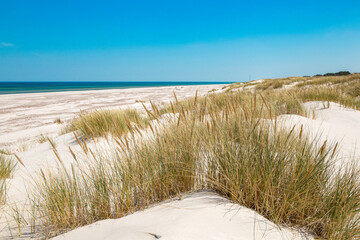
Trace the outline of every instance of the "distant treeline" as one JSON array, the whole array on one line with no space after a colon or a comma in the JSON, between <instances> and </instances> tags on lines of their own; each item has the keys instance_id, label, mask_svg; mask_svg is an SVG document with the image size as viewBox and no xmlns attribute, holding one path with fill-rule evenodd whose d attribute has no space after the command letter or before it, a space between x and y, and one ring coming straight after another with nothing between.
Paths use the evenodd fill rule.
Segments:
<instances>
[{"instance_id":1,"label":"distant treeline","mask_svg":"<svg viewBox=\"0 0 360 240\"><path fill-rule=\"evenodd\" d=\"M352 74L348 71L338 71L340 72L332 73L318 74L314 75L314 77L327 76L341 76L350 75Z\"/></svg>"}]
</instances>

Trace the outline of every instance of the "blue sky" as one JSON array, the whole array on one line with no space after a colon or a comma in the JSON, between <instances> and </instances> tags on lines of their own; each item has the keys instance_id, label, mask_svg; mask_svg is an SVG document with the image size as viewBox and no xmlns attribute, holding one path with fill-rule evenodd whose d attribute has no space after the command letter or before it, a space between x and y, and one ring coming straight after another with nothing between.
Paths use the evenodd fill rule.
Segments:
<instances>
[{"instance_id":1,"label":"blue sky","mask_svg":"<svg viewBox=\"0 0 360 240\"><path fill-rule=\"evenodd\" d=\"M321 0L225 1L198 0L166 1L98 1L86 0L38 1L0 0L0 81L230 81L247 81L249 77L253 79L304 75L345 70L360 72L360 0L326 1Z\"/></svg>"}]
</instances>

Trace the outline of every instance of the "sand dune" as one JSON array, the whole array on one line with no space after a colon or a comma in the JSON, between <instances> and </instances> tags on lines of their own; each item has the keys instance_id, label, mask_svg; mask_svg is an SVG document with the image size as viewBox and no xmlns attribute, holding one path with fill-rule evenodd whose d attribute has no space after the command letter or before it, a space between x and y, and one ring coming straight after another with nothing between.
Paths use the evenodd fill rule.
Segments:
<instances>
[{"instance_id":1,"label":"sand dune","mask_svg":"<svg viewBox=\"0 0 360 240\"><path fill-rule=\"evenodd\" d=\"M63 235L53 238L53 240L74 240L78 239L95 240L101 239L112 240L136 240L159 239L168 240L172 239L183 240L203 240L207 239L228 240L249 240L247 239L261 240L285 240L308 239L306 235L302 235L298 232L280 228L254 211L241 206L237 204L233 204L212 192L202 191L186 195L180 200L166 201L156 206L150 208L119 219L104 220L72 231Z\"/></svg>"},{"instance_id":2,"label":"sand dune","mask_svg":"<svg viewBox=\"0 0 360 240\"><path fill-rule=\"evenodd\" d=\"M185 195L182 200L176 199L166 201L144 210L119 219L105 220L77 229L55 238L56 240L65 239L135 239L139 240L152 239L300 239L311 239L311 237L302 235L297 231L279 227L253 211L228 201L212 192L202 191ZM193 96L197 88L200 94L204 94L214 88L221 88L221 86L210 85L208 86L199 86L112 90L77 92L25 94L0 96L1 110L0 119L1 145L7 147L17 146L22 141L28 141L35 138L40 133L52 134L57 147L65 164L70 164L73 160L68 150L69 145L76 151L81 151L72 134L57 135L62 126L52 122L59 117L63 120L68 120L75 116L79 110L87 110L95 108L125 107L129 106L137 108L141 107L141 103L136 103L135 100L152 100L158 102L166 102L171 100L174 89L180 99ZM334 103L327 108L321 102L311 102L304 105L313 109L317 117L313 119L294 115L282 115L278 119L289 127L295 124L304 126L305 133L311 136L320 136L321 141L328 139L331 143L339 142L340 150L338 160L339 167L343 162L356 161L360 158L360 111L351 110ZM30 179L38 173L41 168L56 168L58 164L49 143L33 143L34 144L23 152L17 152L23 161L25 166L18 165L13 178L9 180L8 204L16 203L24 212L28 210L29 204L26 193L31 189ZM0 233L0 237L6 239L12 236L7 230L6 221L3 213L0 224L5 230ZM31 235L23 235L25 239Z\"/></svg>"},{"instance_id":3,"label":"sand dune","mask_svg":"<svg viewBox=\"0 0 360 240\"><path fill-rule=\"evenodd\" d=\"M57 240L94 239L134 239L138 240L153 239L247 239L312 239L311 236L303 235L296 231L278 227L255 212L236 204L231 204L225 199L211 192L199 192L188 195L182 200L167 201L158 205L117 220L105 220L75 230L55 238ZM320 136L319 142L327 140L333 143L338 142L339 146L338 166L341 167L343 163L352 161L356 164L360 158L360 112L342 107L338 104L333 103L327 108L320 102L310 102L305 105L313 109L317 117L315 119L303 117L296 115L282 115L279 119L282 123L291 127L295 124L299 127L303 125L306 133L312 137Z\"/></svg>"}]
</instances>

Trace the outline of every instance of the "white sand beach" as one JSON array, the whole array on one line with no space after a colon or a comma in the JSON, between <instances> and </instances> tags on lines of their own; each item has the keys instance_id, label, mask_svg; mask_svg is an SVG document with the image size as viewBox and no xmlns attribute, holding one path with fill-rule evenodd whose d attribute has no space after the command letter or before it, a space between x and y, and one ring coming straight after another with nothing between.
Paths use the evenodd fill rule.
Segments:
<instances>
[{"instance_id":1,"label":"white sand beach","mask_svg":"<svg viewBox=\"0 0 360 240\"><path fill-rule=\"evenodd\" d=\"M199 86L166 87L68 92L20 94L12 95L0 95L0 149L11 149L20 157L24 165L18 164L13 177L8 180L7 204L3 207L0 222L2 230L0 234L0 238L7 239L14 237L22 239L36 238L36 234L30 234L30 227L24 227L22 236L18 236L15 230L16 226L9 216L12 207L16 206L21 212L29 217L30 205L27 193L32 188L31 179L39 173L41 169L57 168L58 164L52 148L48 142L39 143L35 140L41 133L52 138L65 165L70 165L74 160L69 151L70 146L74 152L81 152L81 148L75 140L72 133L60 134L64 124L53 123L58 118L65 122L73 118L81 111L103 108L131 107L141 109L143 100L148 107L150 100L158 104L164 104L173 99L173 90L179 99L193 97L197 90L200 96L213 89L221 89L224 85L204 85ZM287 239L313 239L308 234L302 233L297 230L277 226L254 211L230 202L211 191L202 191L183 195L183 199L172 199L119 219L104 220L69 232L53 238L57 240L96 239L133 239L137 240L154 239L221 239L225 240L236 239L270 239L274 240ZM327 109L319 102L313 102L305 104L315 112L316 119L293 115L283 115L278 118L290 127L294 124L303 125L307 135L320 136L322 140L327 139L333 143L338 142L340 147L339 160L339 167L343 162L356 161L360 158L360 111L349 109L332 102Z\"/></svg>"},{"instance_id":2,"label":"white sand beach","mask_svg":"<svg viewBox=\"0 0 360 240\"><path fill-rule=\"evenodd\" d=\"M64 121L74 118L80 111L84 111L103 108L108 109L117 107L143 109L142 100L148 108L151 101L157 104L165 104L174 99L173 91L175 92L179 100L190 97L194 97L197 90L199 95L203 95L214 89L220 90L224 85L215 85L201 85L165 87L134 88L124 89L100 90L56 92L36 93L0 95L0 148L6 146L14 147L15 143L23 144L41 134L51 135L58 134L59 130L59 125L53 122L57 119Z\"/></svg>"}]
</instances>

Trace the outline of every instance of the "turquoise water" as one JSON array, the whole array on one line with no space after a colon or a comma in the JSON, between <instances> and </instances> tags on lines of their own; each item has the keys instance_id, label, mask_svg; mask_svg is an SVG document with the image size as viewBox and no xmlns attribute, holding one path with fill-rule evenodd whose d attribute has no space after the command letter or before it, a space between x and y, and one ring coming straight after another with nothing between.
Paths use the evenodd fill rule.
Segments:
<instances>
[{"instance_id":1,"label":"turquoise water","mask_svg":"<svg viewBox=\"0 0 360 240\"><path fill-rule=\"evenodd\" d=\"M197 85L222 84L229 84L229 82L165 82L0 82L0 94L32 93L47 92L72 91L87 90L114 89L134 88L147 87L174 86Z\"/></svg>"}]
</instances>

